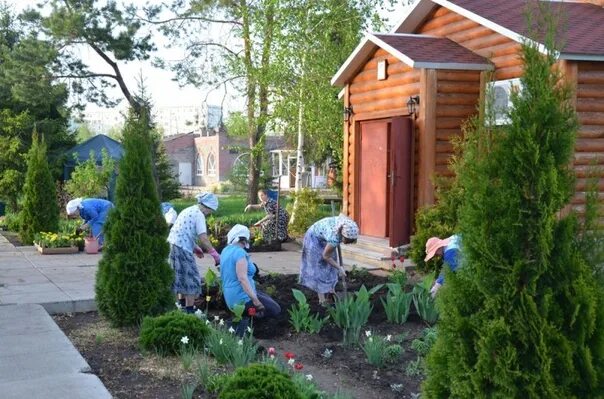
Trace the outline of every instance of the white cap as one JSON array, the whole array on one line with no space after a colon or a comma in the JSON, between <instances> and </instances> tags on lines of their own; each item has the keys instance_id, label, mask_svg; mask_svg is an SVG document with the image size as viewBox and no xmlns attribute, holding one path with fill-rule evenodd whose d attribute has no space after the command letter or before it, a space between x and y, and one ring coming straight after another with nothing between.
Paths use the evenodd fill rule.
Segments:
<instances>
[{"instance_id":1,"label":"white cap","mask_svg":"<svg viewBox=\"0 0 604 399\"><path fill-rule=\"evenodd\" d=\"M198 202L198 203L203 205L212 210L215 211L218 209L218 205L219 205L217 197L214 194L205 192L207 193L201 193L195 196Z\"/></svg>"},{"instance_id":2,"label":"white cap","mask_svg":"<svg viewBox=\"0 0 604 399\"><path fill-rule=\"evenodd\" d=\"M245 248L249 248L250 233L249 229L245 226L240 224L237 224L231 228L227 235L227 244L229 245L238 242L240 237L244 237L247 241Z\"/></svg>"},{"instance_id":3,"label":"white cap","mask_svg":"<svg viewBox=\"0 0 604 399\"><path fill-rule=\"evenodd\" d=\"M80 206L82 202L82 198L77 198L68 202L66 206L66 211L68 215L72 215L73 214L77 211Z\"/></svg>"},{"instance_id":4,"label":"white cap","mask_svg":"<svg viewBox=\"0 0 604 399\"><path fill-rule=\"evenodd\" d=\"M177 218L177 213L174 208L170 208L164 215L165 219L167 224L172 225L174 224Z\"/></svg>"}]
</instances>

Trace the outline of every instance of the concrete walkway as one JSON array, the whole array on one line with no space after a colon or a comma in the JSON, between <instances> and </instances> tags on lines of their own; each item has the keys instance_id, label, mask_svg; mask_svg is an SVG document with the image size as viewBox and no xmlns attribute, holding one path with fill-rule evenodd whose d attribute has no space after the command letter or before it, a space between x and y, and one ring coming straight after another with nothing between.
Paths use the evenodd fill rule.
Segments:
<instances>
[{"instance_id":1,"label":"concrete walkway","mask_svg":"<svg viewBox=\"0 0 604 399\"><path fill-rule=\"evenodd\" d=\"M40 305L28 304L26 305L12 305L0 306L0 387L1 397L5 399L37 398L60 399L67 398L80 399L102 399L112 397L97 376L88 374L90 367L73 345L48 314Z\"/></svg>"},{"instance_id":2,"label":"concrete walkway","mask_svg":"<svg viewBox=\"0 0 604 399\"><path fill-rule=\"evenodd\" d=\"M41 255L32 246L14 247L0 234L0 304L23 304L32 303L42 305L50 314L91 311L96 309L94 298L94 288L96 271L101 255L91 255L82 253L63 255ZM285 251L268 253L252 253L252 258L263 273L299 273L300 251L296 244L285 244ZM202 276L213 263L210 256L197 260Z\"/></svg>"},{"instance_id":3,"label":"concrete walkway","mask_svg":"<svg viewBox=\"0 0 604 399\"><path fill-rule=\"evenodd\" d=\"M15 247L0 234L0 390L2 398L35 398L42 397L50 399L75 398L98 399L111 398L110 394L96 375L88 374L90 367L48 314L80 312L95 310L94 293L95 276L100 255L90 255L83 253L64 255L41 255L32 247ZM297 244L286 244L285 251L274 253L253 253L252 257L263 273L297 273L299 269L300 253ZM209 256L197 261L202 274L214 263Z\"/></svg>"}]
</instances>

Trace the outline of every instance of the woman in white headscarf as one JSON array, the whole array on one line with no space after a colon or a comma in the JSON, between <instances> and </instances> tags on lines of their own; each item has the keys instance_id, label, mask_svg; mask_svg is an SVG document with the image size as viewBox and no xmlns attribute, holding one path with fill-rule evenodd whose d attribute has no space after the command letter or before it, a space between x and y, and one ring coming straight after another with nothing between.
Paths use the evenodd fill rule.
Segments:
<instances>
[{"instance_id":1,"label":"woman in white headscarf","mask_svg":"<svg viewBox=\"0 0 604 399\"><path fill-rule=\"evenodd\" d=\"M256 266L252 262L249 255L245 250L249 248L250 236L250 229L237 223L227 234L227 245L221 253L221 277L223 293L226 304L232 310L238 305L243 305L245 309L242 319L235 327L236 332L240 337L245 333L249 320L249 316L260 317L275 317L281 312L281 308L271 297L257 289L253 278L257 270Z\"/></svg>"},{"instance_id":2,"label":"woman in white headscarf","mask_svg":"<svg viewBox=\"0 0 604 399\"><path fill-rule=\"evenodd\" d=\"M170 245L169 263L174 271L175 276L172 289L179 297L179 304L186 313L194 313L194 299L201 294L202 286L201 277L194 256L203 257L202 247L214 260L216 264L220 264L220 256L209 241L205 217L216 211L219 205L217 197L211 193L202 193L196 196L198 203L185 209L180 213L171 229L167 240Z\"/></svg>"},{"instance_id":3,"label":"woman in white headscarf","mask_svg":"<svg viewBox=\"0 0 604 399\"><path fill-rule=\"evenodd\" d=\"M342 215L335 217L327 217L316 222L308 229L304 237L300 270L300 284L318 293L320 304L325 304L325 294L334 293L339 276L345 277L345 270L338 264L336 256L337 250L340 244L353 244L357 241L359 229L356 223L352 219Z\"/></svg>"}]
</instances>

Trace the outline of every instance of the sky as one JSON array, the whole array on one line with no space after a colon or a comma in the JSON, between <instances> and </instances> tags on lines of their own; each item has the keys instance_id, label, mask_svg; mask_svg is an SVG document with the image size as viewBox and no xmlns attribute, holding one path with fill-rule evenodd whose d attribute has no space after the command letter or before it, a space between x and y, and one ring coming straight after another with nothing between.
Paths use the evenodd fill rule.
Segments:
<instances>
[{"instance_id":1,"label":"sky","mask_svg":"<svg viewBox=\"0 0 604 399\"><path fill-rule=\"evenodd\" d=\"M120 68L128 86L131 90L137 87L137 79L142 75L146 79L146 83L155 106L183 106L200 105L207 96L207 105L220 105L223 100L224 94L222 90L210 92L192 87L181 87L173 80L173 73L168 70L163 70L152 66L149 61L138 61L126 63L120 63ZM87 47L79 49L84 61L93 67L92 70L102 72L113 72L110 68L103 62L97 54ZM234 93L230 93L224 101L225 111L230 112L240 110L244 107L243 99ZM393 24L401 18L404 5L397 5L393 11L384 10L379 13L385 18L389 18L389 23ZM12 4L17 12L29 7L35 7L39 0L7 0L8 4ZM167 60L176 59L179 54L178 50L162 48L160 44L155 55ZM133 3L138 5L159 3L163 0L128 0L128 3ZM114 98L124 98L118 88L109 92ZM88 105L87 111L99 110L96 105ZM155 39L159 42L164 40L161 34L157 33ZM122 101L119 107L125 107L125 101Z\"/></svg>"}]
</instances>

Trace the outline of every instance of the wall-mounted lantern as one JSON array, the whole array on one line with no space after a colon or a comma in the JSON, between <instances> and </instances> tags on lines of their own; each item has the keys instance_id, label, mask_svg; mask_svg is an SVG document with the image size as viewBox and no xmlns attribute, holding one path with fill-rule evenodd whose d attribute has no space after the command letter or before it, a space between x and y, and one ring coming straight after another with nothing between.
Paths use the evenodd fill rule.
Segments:
<instances>
[{"instance_id":1,"label":"wall-mounted lantern","mask_svg":"<svg viewBox=\"0 0 604 399\"><path fill-rule=\"evenodd\" d=\"M409 114L415 114L417 111L417 107L420 103L420 99L419 95L415 95L417 96L410 96L408 102L407 100L407 105Z\"/></svg>"},{"instance_id":2,"label":"wall-mounted lantern","mask_svg":"<svg viewBox=\"0 0 604 399\"><path fill-rule=\"evenodd\" d=\"M344 115L344 119L347 123L350 119L350 118L353 114L353 109L350 105L349 107L344 107L344 112L343 110Z\"/></svg>"}]
</instances>

